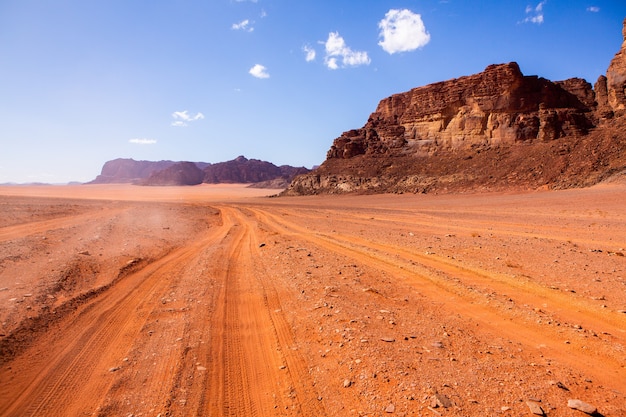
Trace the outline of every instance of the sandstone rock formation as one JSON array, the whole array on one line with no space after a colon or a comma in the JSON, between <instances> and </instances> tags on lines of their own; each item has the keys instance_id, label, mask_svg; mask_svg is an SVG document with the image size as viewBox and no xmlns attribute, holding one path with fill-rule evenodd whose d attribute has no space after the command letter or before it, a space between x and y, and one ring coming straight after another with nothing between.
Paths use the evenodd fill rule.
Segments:
<instances>
[{"instance_id":1,"label":"sandstone rock formation","mask_svg":"<svg viewBox=\"0 0 626 417\"><path fill-rule=\"evenodd\" d=\"M621 49L615 56L611 62L607 71L606 78L607 85L608 103L617 116L626 114L626 20L625 18L622 32L623 38Z\"/></svg>"},{"instance_id":2,"label":"sandstone rock formation","mask_svg":"<svg viewBox=\"0 0 626 417\"><path fill-rule=\"evenodd\" d=\"M345 132L334 141L323 164L311 173L297 177L284 194L290 195L355 192L418 192L472 188L491 189L512 186L527 188L587 185L592 177L595 181L626 167L625 134L621 132L626 116L626 19L624 25L624 44L611 63L606 75L596 82L595 91L587 81L577 78L556 82L535 76L524 76L515 62L489 66L481 73L420 87L383 99L362 128ZM585 155L583 151L595 148L604 150Z\"/></svg>"}]
</instances>

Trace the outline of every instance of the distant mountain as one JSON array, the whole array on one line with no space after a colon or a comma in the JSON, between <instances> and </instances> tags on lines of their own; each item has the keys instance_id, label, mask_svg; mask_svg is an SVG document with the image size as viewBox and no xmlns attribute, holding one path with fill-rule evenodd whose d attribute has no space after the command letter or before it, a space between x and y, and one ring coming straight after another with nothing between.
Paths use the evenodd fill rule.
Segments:
<instances>
[{"instance_id":1,"label":"distant mountain","mask_svg":"<svg viewBox=\"0 0 626 417\"><path fill-rule=\"evenodd\" d=\"M108 161L102 166L101 174L88 184L128 183L134 183L147 178L154 173L165 169L175 164L176 162L167 160L154 162L152 161L138 161L131 159L118 158L114 160Z\"/></svg>"},{"instance_id":2,"label":"distant mountain","mask_svg":"<svg viewBox=\"0 0 626 417\"><path fill-rule=\"evenodd\" d=\"M196 185L202 183L242 183L253 184L257 187L270 188L284 188L292 181L295 176L308 173L310 170L304 167L294 167L287 165L277 166L269 162L253 159L247 159L242 155L233 160L212 164L204 162L148 161L136 161L132 159L116 159L105 163L101 174L88 184L130 183L149 186Z\"/></svg>"},{"instance_id":3,"label":"distant mountain","mask_svg":"<svg viewBox=\"0 0 626 417\"><path fill-rule=\"evenodd\" d=\"M308 172L308 168L300 167L298 168L286 165L281 166L277 166L269 162L253 159L248 159L243 156L240 156L235 159L230 161L213 164L204 168L205 176L204 183L257 183L279 179L283 179L291 181L296 175Z\"/></svg>"},{"instance_id":4,"label":"distant mountain","mask_svg":"<svg viewBox=\"0 0 626 417\"><path fill-rule=\"evenodd\" d=\"M143 180L138 183L140 185L163 186L168 186L197 185L203 182L205 174L194 162L178 162L160 171L157 171L151 174L148 178Z\"/></svg>"}]
</instances>

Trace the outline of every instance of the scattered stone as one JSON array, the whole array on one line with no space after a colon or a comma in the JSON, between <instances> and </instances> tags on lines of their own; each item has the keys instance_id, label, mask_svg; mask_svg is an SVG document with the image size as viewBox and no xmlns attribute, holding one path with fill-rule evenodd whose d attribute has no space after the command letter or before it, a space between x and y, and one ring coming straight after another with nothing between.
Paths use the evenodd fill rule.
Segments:
<instances>
[{"instance_id":1,"label":"scattered stone","mask_svg":"<svg viewBox=\"0 0 626 417\"><path fill-rule=\"evenodd\" d=\"M597 410L598 409L594 406L577 399L569 399L567 405L570 408L578 410L590 415L596 414Z\"/></svg>"},{"instance_id":2,"label":"scattered stone","mask_svg":"<svg viewBox=\"0 0 626 417\"><path fill-rule=\"evenodd\" d=\"M527 406L528 406L531 413L535 415L543 416L546 414L545 413L541 406L537 403L533 401L526 401Z\"/></svg>"},{"instance_id":3,"label":"scattered stone","mask_svg":"<svg viewBox=\"0 0 626 417\"><path fill-rule=\"evenodd\" d=\"M394 404L390 404L386 407L385 412L388 413L394 413L395 411L395 406Z\"/></svg>"},{"instance_id":4,"label":"scattered stone","mask_svg":"<svg viewBox=\"0 0 626 417\"><path fill-rule=\"evenodd\" d=\"M559 388L564 390L569 391L569 390L564 384L559 381L556 381L552 380L548 382L550 383L548 384L553 385Z\"/></svg>"},{"instance_id":5,"label":"scattered stone","mask_svg":"<svg viewBox=\"0 0 626 417\"><path fill-rule=\"evenodd\" d=\"M502 406L501 409L502 412L505 412L511 410L511 408L507 406Z\"/></svg>"},{"instance_id":6,"label":"scattered stone","mask_svg":"<svg viewBox=\"0 0 626 417\"><path fill-rule=\"evenodd\" d=\"M441 341L437 341L432 343L432 346L438 348L443 348L444 346L442 342Z\"/></svg>"},{"instance_id":7,"label":"scattered stone","mask_svg":"<svg viewBox=\"0 0 626 417\"><path fill-rule=\"evenodd\" d=\"M343 383L343 387L346 388L350 387L352 384L352 383L349 379L345 379Z\"/></svg>"},{"instance_id":8,"label":"scattered stone","mask_svg":"<svg viewBox=\"0 0 626 417\"><path fill-rule=\"evenodd\" d=\"M453 405L451 400L446 396L442 394L436 393L435 393L433 397L431 399L431 406L434 408L442 407L445 408L449 408Z\"/></svg>"},{"instance_id":9,"label":"scattered stone","mask_svg":"<svg viewBox=\"0 0 626 417\"><path fill-rule=\"evenodd\" d=\"M79 256L80 255L90 256L91 255L89 251L86 250L84 251L79 252Z\"/></svg>"},{"instance_id":10,"label":"scattered stone","mask_svg":"<svg viewBox=\"0 0 626 417\"><path fill-rule=\"evenodd\" d=\"M263 243L259 244L259 246L260 248L266 246L266 244L264 243Z\"/></svg>"},{"instance_id":11,"label":"scattered stone","mask_svg":"<svg viewBox=\"0 0 626 417\"><path fill-rule=\"evenodd\" d=\"M115 372L119 370L121 368L119 367L111 367L109 370L109 372Z\"/></svg>"},{"instance_id":12,"label":"scattered stone","mask_svg":"<svg viewBox=\"0 0 626 417\"><path fill-rule=\"evenodd\" d=\"M390 337L385 337L381 338L382 341L392 343L390 342L395 342L395 339Z\"/></svg>"},{"instance_id":13,"label":"scattered stone","mask_svg":"<svg viewBox=\"0 0 626 417\"><path fill-rule=\"evenodd\" d=\"M197 369L199 371L206 371L207 368L202 366L197 366L196 370Z\"/></svg>"}]
</instances>

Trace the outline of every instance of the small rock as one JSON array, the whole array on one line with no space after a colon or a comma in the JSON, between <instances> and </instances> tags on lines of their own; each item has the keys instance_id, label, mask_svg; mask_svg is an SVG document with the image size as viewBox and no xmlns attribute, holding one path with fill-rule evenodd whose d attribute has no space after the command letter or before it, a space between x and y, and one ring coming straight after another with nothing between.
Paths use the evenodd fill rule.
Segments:
<instances>
[{"instance_id":1,"label":"small rock","mask_svg":"<svg viewBox=\"0 0 626 417\"><path fill-rule=\"evenodd\" d=\"M90 256L91 255L89 251L86 250L84 251L79 252L79 256L80 255Z\"/></svg>"},{"instance_id":2,"label":"small rock","mask_svg":"<svg viewBox=\"0 0 626 417\"><path fill-rule=\"evenodd\" d=\"M206 367L201 366L197 366L196 370L197 369L199 371L206 371Z\"/></svg>"},{"instance_id":3,"label":"small rock","mask_svg":"<svg viewBox=\"0 0 626 417\"><path fill-rule=\"evenodd\" d=\"M550 383L548 384L556 386L559 388L564 390L569 391L569 390L564 384L559 381L556 381L552 380L548 382Z\"/></svg>"},{"instance_id":4,"label":"small rock","mask_svg":"<svg viewBox=\"0 0 626 417\"><path fill-rule=\"evenodd\" d=\"M388 413L394 413L395 411L395 406L394 404L390 404L386 407L385 412Z\"/></svg>"},{"instance_id":5,"label":"small rock","mask_svg":"<svg viewBox=\"0 0 626 417\"><path fill-rule=\"evenodd\" d=\"M119 370L121 368L119 367L113 367L109 369L109 372L115 372Z\"/></svg>"},{"instance_id":6,"label":"small rock","mask_svg":"<svg viewBox=\"0 0 626 417\"><path fill-rule=\"evenodd\" d=\"M267 245L265 243L261 243L260 245L259 243L259 247L263 247Z\"/></svg>"},{"instance_id":7,"label":"small rock","mask_svg":"<svg viewBox=\"0 0 626 417\"><path fill-rule=\"evenodd\" d=\"M380 339L383 341L386 342L395 342L395 339L390 337L384 337Z\"/></svg>"},{"instance_id":8,"label":"small rock","mask_svg":"<svg viewBox=\"0 0 626 417\"><path fill-rule=\"evenodd\" d=\"M531 413L535 415L544 416L545 414L544 410L541 407L538 403L531 401L526 401L527 406L528 406Z\"/></svg>"},{"instance_id":9,"label":"small rock","mask_svg":"<svg viewBox=\"0 0 626 417\"><path fill-rule=\"evenodd\" d=\"M453 405L450 399L446 396L442 394L436 393L435 393L431 400L431 406L434 408L441 407L445 408L449 408Z\"/></svg>"},{"instance_id":10,"label":"small rock","mask_svg":"<svg viewBox=\"0 0 626 417\"><path fill-rule=\"evenodd\" d=\"M346 388L350 387L352 384L352 383L349 379L345 379L343 383L343 387Z\"/></svg>"},{"instance_id":11,"label":"small rock","mask_svg":"<svg viewBox=\"0 0 626 417\"><path fill-rule=\"evenodd\" d=\"M567 405L570 408L578 410L591 415L597 412L597 408L596 407L577 399L569 399Z\"/></svg>"}]
</instances>

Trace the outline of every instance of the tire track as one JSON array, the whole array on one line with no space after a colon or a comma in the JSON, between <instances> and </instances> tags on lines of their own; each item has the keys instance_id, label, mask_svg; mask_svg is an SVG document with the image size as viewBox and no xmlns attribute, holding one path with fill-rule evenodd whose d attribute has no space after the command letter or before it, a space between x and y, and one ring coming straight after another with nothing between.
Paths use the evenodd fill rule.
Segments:
<instances>
[{"instance_id":1,"label":"tire track","mask_svg":"<svg viewBox=\"0 0 626 417\"><path fill-rule=\"evenodd\" d=\"M225 222L232 225L227 254L223 259L222 290L218 297L216 311L212 319L212 327L217 333L213 338L211 353L213 374L208 395L210 401L206 415L225 416L271 416L284 415L323 416L326 412L319 406L312 407L312 398L318 398L308 379L304 359L291 349L293 342L288 325L280 312L280 303L276 291L270 288L266 277L270 275L258 260L257 226L237 208L221 207Z\"/></svg>"},{"instance_id":2,"label":"tire track","mask_svg":"<svg viewBox=\"0 0 626 417\"><path fill-rule=\"evenodd\" d=\"M583 368L598 380L622 390L626 389L626 370L621 366L623 358L622 352L609 350L601 340L585 340L586 345L594 347L581 351L576 343L564 346L555 330L539 325L528 320L521 320L510 312L481 302L479 294L468 291L468 286L479 285L517 294L529 300L536 296L548 297L558 305L568 306L564 312L571 321L581 320L585 323L602 323L603 330L617 338L618 344L624 344L622 331L626 326L626 320L622 317L611 316L580 304L578 309L571 309L571 298L558 294L549 293L541 288L513 282L509 279L452 265L440 259L424 257L402 248L378 243L351 236L318 232L301 225L307 224L304 218L295 223L264 209L254 208L256 216L280 235L290 235L307 241L326 250L347 256L402 279L423 294L441 303L446 309L481 323L480 327L530 346L541 341L547 351L559 352L559 357L575 368ZM606 363L611 363L612 374L605 373ZM461 277L461 286L452 278Z\"/></svg>"},{"instance_id":3,"label":"tire track","mask_svg":"<svg viewBox=\"0 0 626 417\"><path fill-rule=\"evenodd\" d=\"M63 228L67 228L72 226L85 224L87 222L92 223L104 218L110 218L123 212L128 210L128 208L108 208L97 212L91 211L78 215L74 215L47 220L19 224L0 228L0 242L3 242L53 230Z\"/></svg>"},{"instance_id":4,"label":"tire track","mask_svg":"<svg viewBox=\"0 0 626 417\"><path fill-rule=\"evenodd\" d=\"M0 392L7 394L0 395L0 415L7 416L49 415L75 415L72 408L75 403L80 403L81 409L92 410L100 403L114 380L113 372L103 376L98 370L106 370L119 361L132 345L150 312L159 305L158 300L167 286L171 273L189 262L204 247L212 243L219 230L204 239L175 251L135 273L128 276L89 302L79 307L74 315L61 321L58 326L47 334L32 348L13 361L10 368L19 369L19 373L3 375L7 370L0 371ZM34 364L29 361L29 357L40 358Z\"/></svg>"}]
</instances>

